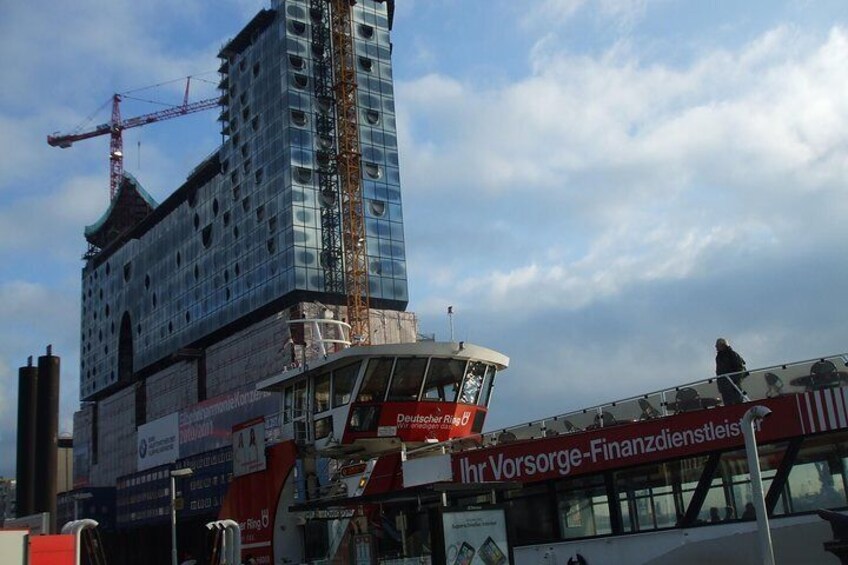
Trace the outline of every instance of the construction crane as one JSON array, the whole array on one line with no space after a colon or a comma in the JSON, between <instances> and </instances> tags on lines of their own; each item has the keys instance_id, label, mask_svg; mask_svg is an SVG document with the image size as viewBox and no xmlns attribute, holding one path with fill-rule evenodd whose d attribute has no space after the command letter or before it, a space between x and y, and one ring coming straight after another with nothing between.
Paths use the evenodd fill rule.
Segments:
<instances>
[{"instance_id":1,"label":"construction crane","mask_svg":"<svg viewBox=\"0 0 848 565\"><path fill-rule=\"evenodd\" d=\"M155 112L123 120L119 109L123 94L114 94L112 98L112 113L110 122L99 125L90 130L73 132L68 134L55 134L46 136L48 144L54 147L67 148L72 146L76 142L107 134L111 135L109 159L110 163L110 201L115 198L123 175L123 145L122 134L123 130L133 128L182 116L213 108L220 105L220 98L213 98L190 103L188 101L191 76L187 77L184 97L182 105L171 107Z\"/></svg>"},{"instance_id":2,"label":"construction crane","mask_svg":"<svg viewBox=\"0 0 848 565\"><path fill-rule=\"evenodd\" d=\"M352 33L351 0L332 0L331 28L333 42L334 89L337 125L337 151L336 160L341 187L342 231L348 321L351 327L351 342L358 345L370 345L370 295L368 281L367 259L361 175L361 155L359 137L355 53Z\"/></svg>"}]
</instances>

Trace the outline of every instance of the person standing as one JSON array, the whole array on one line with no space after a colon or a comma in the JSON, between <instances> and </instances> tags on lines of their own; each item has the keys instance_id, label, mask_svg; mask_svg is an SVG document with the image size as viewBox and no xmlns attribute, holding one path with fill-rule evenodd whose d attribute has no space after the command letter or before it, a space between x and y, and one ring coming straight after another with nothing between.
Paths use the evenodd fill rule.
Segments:
<instances>
[{"instance_id":1,"label":"person standing","mask_svg":"<svg viewBox=\"0 0 848 565\"><path fill-rule=\"evenodd\" d=\"M739 404L743 402L743 397L741 391L741 381L744 375L745 368L745 361L728 343L726 339L722 338L718 338L715 345L716 351L716 375L720 377L717 381L718 388L723 400L724 405L728 405ZM723 374L728 376L721 377Z\"/></svg>"}]
</instances>

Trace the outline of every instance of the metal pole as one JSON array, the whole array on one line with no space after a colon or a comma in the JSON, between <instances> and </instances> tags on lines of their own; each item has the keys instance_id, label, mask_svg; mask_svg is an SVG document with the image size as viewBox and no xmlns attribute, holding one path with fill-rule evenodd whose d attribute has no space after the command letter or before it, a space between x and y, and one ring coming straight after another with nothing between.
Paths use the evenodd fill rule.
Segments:
<instances>
[{"instance_id":1,"label":"metal pole","mask_svg":"<svg viewBox=\"0 0 848 565\"><path fill-rule=\"evenodd\" d=\"M172 474L170 477L170 495L171 515L172 561L172 565L178 565L177 542L176 519L176 477Z\"/></svg>"},{"instance_id":2,"label":"metal pole","mask_svg":"<svg viewBox=\"0 0 848 565\"><path fill-rule=\"evenodd\" d=\"M759 405L747 410L742 419L742 428L744 436L749 470L753 494L753 502L756 512L760 550L763 565L774 565L775 562L767 512L762 485L761 471L759 462L754 425L754 420L761 420L771 414L771 410L765 406Z\"/></svg>"},{"instance_id":3,"label":"metal pole","mask_svg":"<svg viewBox=\"0 0 848 565\"><path fill-rule=\"evenodd\" d=\"M176 490L176 478L183 478L193 475L193 470L187 467L185 468L172 470L170 473L171 484L170 482L171 512L171 524L172 546L172 565L178 565L177 540Z\"/></svg>"}]
</instances>

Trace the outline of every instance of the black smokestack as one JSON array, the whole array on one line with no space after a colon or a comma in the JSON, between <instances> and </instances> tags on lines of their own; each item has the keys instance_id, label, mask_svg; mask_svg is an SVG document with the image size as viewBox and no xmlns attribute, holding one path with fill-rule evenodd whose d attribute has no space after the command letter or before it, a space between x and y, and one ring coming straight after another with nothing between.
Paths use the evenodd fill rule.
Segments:
<instances>
[{"instance_id":1,"label":"black smokestack","mask_svg":"<svg viewBox=\"0 0 848 565\"><path fill-rule=\"evenodd\" d=\"M22 517L34 513L34 483L37 410L38 369L32 365L33 360L31 355L28 360L28 365L19 368L18 411L17 430L16 494L17 516Z\"/></svg>"},{"instance_id":2,"label":"black smokestack","mask_svg":"<svg viewBox=\"0 0 848 565\"><path fill-rule=\"evenodd\" d=\"M35 481L35 512L50 512L50 533L56 533L58 441L59 394L60 358L52 355L52 346L48 346L46 355L39 357L38 362L37 426L36 430Z\"/></svg>"}]
</instances>

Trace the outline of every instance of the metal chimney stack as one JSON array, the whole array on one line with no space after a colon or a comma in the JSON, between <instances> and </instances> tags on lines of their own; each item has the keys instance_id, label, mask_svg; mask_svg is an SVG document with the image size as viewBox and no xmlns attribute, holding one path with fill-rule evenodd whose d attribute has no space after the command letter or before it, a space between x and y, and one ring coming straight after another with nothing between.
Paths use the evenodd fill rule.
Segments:
<instances>
[{"instance_id":1,"label":"metal chimney stack","mask_svg":"<svg viewBox=\"0 0 848 565\"><path fill-rule=\"evenodd\" d=\"M35 497L35 512L50 512L50 533L56 533L58 462L58 437L60 358L52 355L52 346L48 345L46 355L38 357L37 422L35 448Z\"/></svg>"},{"instance_id":2,"label":"metal chimney stack","mask_svg":"<svg viewBox=\"0 0 848 565\"><path fill-rule=\"evenodd\" d=\"M34 513L34 503L35 489L34 476L36 464L35 454L36 450L38 372L37 367L33 366L33 359L30 355L27 366L19 367L17 438L16 493L17 516L22 517Z\"/></svg>"}]
</instances>

